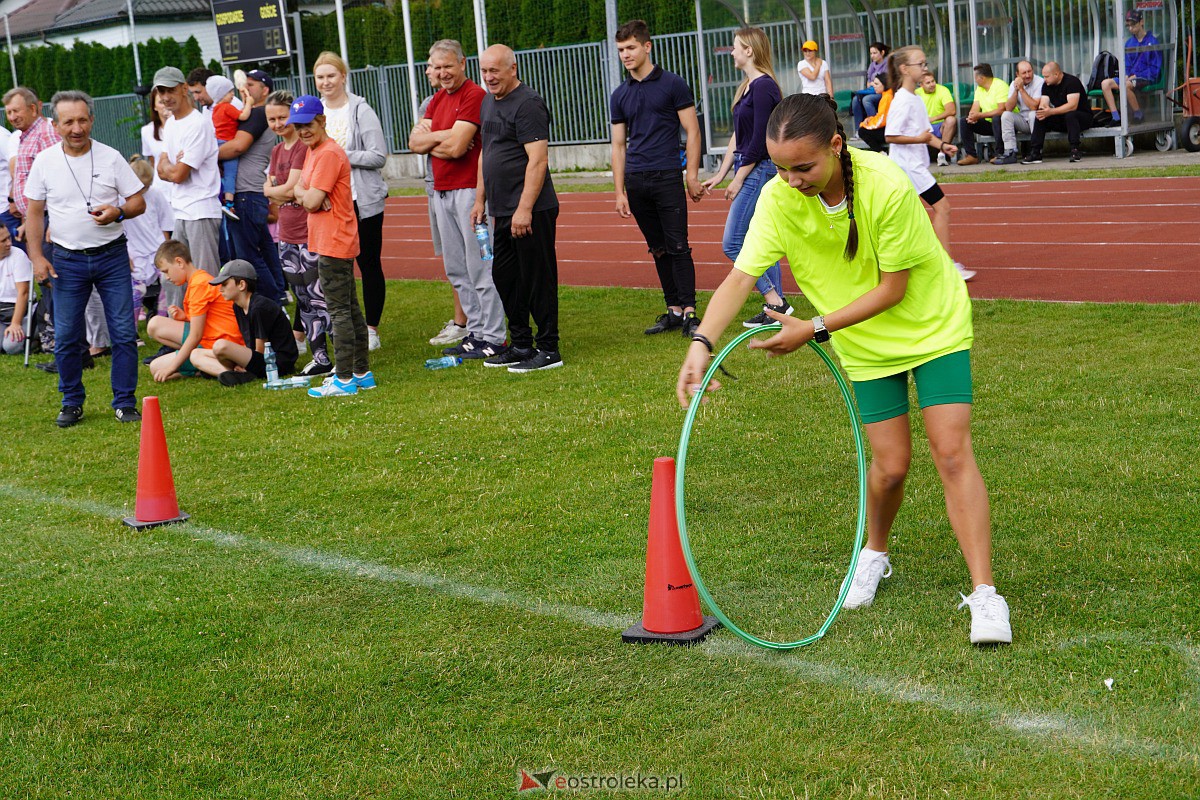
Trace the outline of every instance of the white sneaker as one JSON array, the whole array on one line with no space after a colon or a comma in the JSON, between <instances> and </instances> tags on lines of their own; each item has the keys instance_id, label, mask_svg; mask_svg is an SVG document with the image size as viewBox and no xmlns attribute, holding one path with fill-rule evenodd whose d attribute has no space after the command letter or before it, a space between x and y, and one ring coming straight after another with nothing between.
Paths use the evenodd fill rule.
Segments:
<instances>
[{"instance_id":1,"label":"white sneaker","mask_svg":"<svg viewBox=\"0 0 1200 800\"><path fill-rule=\"evenodd\" d=\"M369 340L368 349L370 351L374 351L381 348L381 340L376 329L368 327L368 336Z\"/></svg>"},{"instance_id":2,"label":"white sneaker","mask_svg":"<svg viewBox=\"0 0 1200 800\"><path fill-rule=\"evenodd\" d=\"M454 344L466 338L469 330L464 326L459 325L453 320L449 320L443 327L438 334L429 340L430 345L441 346Z\"/></svg>"},{"instance_id":3,"label":"white sneaker","mask_svg":"<svg viewBox=\"0 0 1200 800\"><path fill-rule=\"evenodd\" d=\"M892 570L887 554L864 548L860 553L850 589L842 607L846 609L854 609L872 605L880 580L891 576Z\"/></svg>"},{"instance_id":4,"label":"white sneaker","mask_svg":"<svg viewBox=\"0 0 1200 800\"><path fill-rule=\"evenodd\" d=\"M939 152L937 156L937 166L948 166L949 164L948 158L944 152Z\"/></svg>"},{"instance_id":5,"label":"white sneaker","mask_svg":"<svg viewBox=\"0 0 1200 800\"><path fill-rule=\"evenodd\" d=\"M956 261L954 265L956 269L964 281L970 281L977 275L976 271L968 269L966 266L961 263Z\"/></svg>"},{"instance_id":6,"label":"white sneaker","mask_svg":"<svg viewBox=\"0 0 1200 800\"><path fill-rule=\"evenodd\" d=\"M991 644L1010 644L1012 640L1009 608L1003 596L999 595L994 586L980 584L969 597L961 595L962 601L958 608L969 606L971 613L971 623L970 640L972 644L982 645Z\"/></svg>"}]
</instances>

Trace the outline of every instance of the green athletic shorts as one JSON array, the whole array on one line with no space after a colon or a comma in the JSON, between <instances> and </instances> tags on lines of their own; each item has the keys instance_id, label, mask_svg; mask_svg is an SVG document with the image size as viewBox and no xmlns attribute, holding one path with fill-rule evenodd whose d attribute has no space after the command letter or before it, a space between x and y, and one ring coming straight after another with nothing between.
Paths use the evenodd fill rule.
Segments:
<instances>
[{"instance_id":1,"label":"green athletic shorts","mask_svg":"<svg viewBox=\"0 0 1200 800\"><path fill-rule=\"evenodd\" d=\"M912 369L921 408L937 405L957 403L972 403L972 385L969 349L947 354ZM868 381L853 382L857 406L864 424L883 421L909 413L908 384L908 371Z\"/></svg>"},{"instance_id":2,"label":"green athletic shorts","mask_svg":"<svg viewBox=\"0 0 1200 800\"><path fill-rule=\"evenodd\" d=\"M180 375L184 377L194 377L199 374L199 371L191 362L189 357L183 363L178 370ZM184 322L183 340L186 340L190 331L190 322Z\"/></svg>"}]
</instances>

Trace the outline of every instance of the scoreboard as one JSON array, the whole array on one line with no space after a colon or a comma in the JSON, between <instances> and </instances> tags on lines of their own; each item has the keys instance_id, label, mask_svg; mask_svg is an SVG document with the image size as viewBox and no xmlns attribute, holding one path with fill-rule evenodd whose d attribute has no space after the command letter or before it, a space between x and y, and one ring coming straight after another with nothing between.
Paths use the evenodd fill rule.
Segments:
<instances>
[{"instance_id":1,"label":"scoreboard","mask_svg":"<svg viewBox=\"0 0 1200 800\"><path fill-rule=\"evenodd\" d=\"M290 46L282 0L212 0L212 8L221 51L221 60L223 64L290 57Z\"/></svg>"}]
</instances>

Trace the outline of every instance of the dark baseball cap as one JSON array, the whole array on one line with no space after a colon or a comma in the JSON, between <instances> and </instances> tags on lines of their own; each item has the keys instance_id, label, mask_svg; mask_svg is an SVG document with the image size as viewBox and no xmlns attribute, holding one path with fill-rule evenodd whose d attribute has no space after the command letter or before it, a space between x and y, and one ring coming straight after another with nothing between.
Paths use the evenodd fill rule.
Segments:
<instances>
[{"instance_id":1,"label":"dark baseball cap","mask_svg":"<svg viewBox=\"0 0 1200 800\"><path fill-rule=\"evenodd\" d=\"M264 71L256 69L246 73L247 77L255 80L264 84L269 90L273 90L273 78Z\"/></svg>"},{"instance_id":2,"label":"dark baseball cap","mask_svg":"<svg viewBox=\"0 0 1200 800\"><path fill-rule=\"evenodd\" d=\"M1131 24L1137 23L1143 21L1143 15L1141 11L1135 9L1131 9L1126 12L1125 18L1126 23Z\"/></svg>"},{"instance_id":3,"label":"dark baseball cap","mask_svg":"<svg viewBox=\"0 0 1200 800\"><path fill-rule=\"evenodd\" d=\"M222 285L226 280L233 279L252 280L257 281L258 276L254 266L244 259L234 259L223 265L218 275L208 282L212 285Z\"/></svg>"}]
</instances>

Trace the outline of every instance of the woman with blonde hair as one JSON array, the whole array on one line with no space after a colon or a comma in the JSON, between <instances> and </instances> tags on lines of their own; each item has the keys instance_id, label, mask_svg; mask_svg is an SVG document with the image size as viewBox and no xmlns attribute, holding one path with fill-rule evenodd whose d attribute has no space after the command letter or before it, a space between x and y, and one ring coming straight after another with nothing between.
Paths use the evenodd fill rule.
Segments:
<instances>
[{"instance_id":1,"label":"woman with blonde hair","mask_svg":"<svg viewBox=\"0 0 1200 800\"><path fill-rule=\"evenodd\" d=\"M733 108L734 133L731 137L722 163L716 174L702 184L706 193L710 192L734 169L734 176L724 193L725 198L732 201L722 241L723 252L733 262L740 252L762 187L776 173L766 151L766 126L771 113L783 98L773 71L769 40L761 29L749 27L736 31L731 53L735 66L745 74L735 93ZM764 310L743 323L746 328L770 323L765 308L771 308L783 314L792 314L793 308L782 294L780 264L775 264L765 272L755 285L765 301Z\"/></svg>"},{"instance_id":2,"label":"woman with blonde hair","mask_svg":"<svg viewBox=\"0 0 1200 800\"><path fill-rule=\"evenodd\" d=\"M362 280L363 308L368 331L370 351L382 346L377 330L382 314L386 293L386 286L381 263L383 216L388 189L381 172L386 162L388 149L379 117L363 98L347 91L348 66L334 53L326 51L319 55L313 66L314 81L324 107L327 134L347 153L352 169L352 194L359 228L360 250L357 262Z\"/></svg>"}]
</instances>

